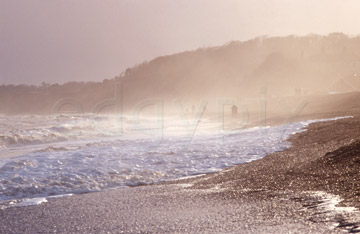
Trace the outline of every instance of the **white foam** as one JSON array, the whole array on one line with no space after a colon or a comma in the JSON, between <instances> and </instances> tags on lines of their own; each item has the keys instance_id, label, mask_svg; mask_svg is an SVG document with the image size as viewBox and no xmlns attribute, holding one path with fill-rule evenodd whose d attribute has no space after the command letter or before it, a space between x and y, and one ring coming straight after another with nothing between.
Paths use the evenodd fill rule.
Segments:
<instances>
[{"instance_id":1,"label":"white foam","mask_svg":"<svg viewBox=\"0 0 360 234\"><path fill-rule=\"evenodd\" d=\"M259 159L270 153L281 151L290 147L290 143L285 141L291 134L302 131L309 124L314 122L334 120L349 117L304 121L275 127L257 128L248 129L241 131L227 131L220 134L216 131L203 131L192 136L191 141L187 134L142 135L137 132L120 135L108 127L113 125L108 123L103 119L99 119L100 123L95 124L96 120L90 118L90 120L76 118L23 117L14 120L6 119L8 127L16 129L18 124L29 122L29 126L50 129L54 131L64 131L63 126L71 126L68 134L68 138L80 129L85 134L80 134L79 139L72 140L68 143L44 143L40 145L34 145L25 151L17 151L18 146L6 149L21 153L15 157L0 159L0 200L42 197L65 194L74 194L97 191L125 186L134 186L146 183L152 183L160 181L178 179L183 177L215 172L234 165ZM8 152L5 150L0 150L0 154ZM76 123L83 123L77 128ZM40 131L31 131L36 134ZM213 129L214 123L209 127ZM22 130L27 129L23 125ZM59 122L57 126L54 122Z\"/></svg>"},{"instance_id":2,"label":"white foam","mask_svg":"<svg viewBox=\"0 0 360 234\"><path fill-rule=\"evenodd\" d=\"M319 208L324 210L333 212L338 213L351 213L356 211L358 210L354 207L350 207L340 206L340 204L343 200L340 196L327 193L323 191L314 191L316 192L311 192L311 194L321 198L321 199L323 203L322 203L318 205Z\"/></svg>"},{"instance_id":3,"label":"white foam","mask_svg":"<svg viewBox=\"0 0 360 234\"><path fill-rule=\"evenodd\" d=\"M316 204L316 208L321 211L314 214L320 215L320 220L324 220L330 224L330 228L333 229L337 228L342 225L341 221L349 224L341 227L349 231L354 232L360 231L356 224L360 221L360 212L357 208L349 206L342 206L340 203L344 200L340 196L332 194L322 191L309 191L304 194L309 194L312 198L313 196L317 201L321 201ZM339 221L338 217L342 217Z\"/></svg>"},{"instance_id":4,"label":"white foam","mask_svg":"<svg viewBox=\"0 0 360 234\"><path fill-rule=\"evenodd\" d=\"M176 184L176 185L181 187L184 188L188 188L193 186L194 185L189 183L185 183L183 184Z\"/></svg>"},{"instance_id":5,"label":"white foam","mask_svg":"<svg viewBox=\"0 0 360 234\"><path fill-rule=\"evenodd\" d=\"M47 202L47 199L43 197L40 197L36 198L28 198L21 200L18 202L16 202L10 203L10 206L15 207L21 207L28 206L39 205Z\"/></svg>"}]
</instances>

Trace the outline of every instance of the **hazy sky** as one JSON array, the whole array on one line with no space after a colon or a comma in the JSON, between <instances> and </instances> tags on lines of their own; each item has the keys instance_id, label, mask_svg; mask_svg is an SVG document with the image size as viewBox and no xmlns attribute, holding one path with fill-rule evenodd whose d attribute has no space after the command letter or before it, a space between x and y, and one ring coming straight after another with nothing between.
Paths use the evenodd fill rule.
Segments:
<instances>
[{"instance_id":1,"label":"hazy sky","mask_svg":"<svg viewBox=\"0 0 360 234\"><path fill-rule=\"evenodd\" d=\"M62 83L73 80L81 81L100 81L106 78L111 78L120 73L126 68L158 56L214 45L221 45L232 40L246 40L261 35L287 35L291 34L304 35L311 33L326 34L333 32L342 32L354 35L360 34L360 1L354 0L178 0L0 0L0 83L14 83L39 84L44 81L50 83Z\"/></svg>"}]
</instances>

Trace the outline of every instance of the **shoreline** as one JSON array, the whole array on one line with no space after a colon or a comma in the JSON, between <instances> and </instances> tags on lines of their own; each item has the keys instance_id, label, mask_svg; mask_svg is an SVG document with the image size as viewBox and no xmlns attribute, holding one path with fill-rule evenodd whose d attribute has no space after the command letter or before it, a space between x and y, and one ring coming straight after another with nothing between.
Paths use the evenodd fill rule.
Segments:
<instances>
[{"instance_id":1,"label":"shoreline","mask_svg":"<svg viewBox=\"0 0 360 234\"><path fill-rule=\"evenodd\" d=\"M198 188L211 186L211 184L216 182L223 183L229 181L236 181L236 188L246 187L256 189L291 189L293 190L306 188L309 190L321 189L336 195L343 195L342 193L356 193L352 196L349 194L346 198L346 202L357 201L356 207L360 209L360 197L354 198L360 195L356 192L356 188L360 188L360 181L353 180L346 182L346 175L352 175L354 179L360 177L355 173L360 164L357 160L360 156L358 149L360 146L360 132L358 132L356 127L360 128L360 117L336 120L334 121L313 123L308 126L306 131L292 135L288 140L292 145L290 148L283 151L270 154L263 158L246 164L237 165L214 176L209 176L206 183L198 183L194 181ZM344 167L348 170L340 171L342 170L332 171L338 167ZM353 187L347 187L343 191L339 188L350 185ZM337 179L341 179L341 183L337 183ZM336 175L344 178L334 178ZM347 163L353 163L350 165L342 165ZM248 178L256 174L254 178ZM348 151L350 155L345 155ZM323 181L328 184L322 184Z\"/></svg>"},{"instance_id":2,"label":"shoreline","mask_svg":"<svg viewBox=\"0 0 360 234\"><path fill-rule=\"evenodd\" d=\"M254 159L234 161L230 158L228 159L229 163L227 167L217 167L216 170L198 171L197 173L185 175L180 177L176 177L165 179L160 179L151 183L143 183L139 182L138 184L130 185L123 185L116 187L110 187L101 189L100 191L105 191L111 189L118 189L126 187L134 187L144 185L151 185L161 183L170 183L174 181L187 179L215 173L221 173L221 171L226 170L235 166L238 165L244 164L260 159L273 152L282 151L287 148L291 146L286 143L292 134L298 133L304 131L309 124L316 122L330 121L334 121L340 119L352 118L352 116L338 116L331 118L320 118L308 120L304 120L297 122L292 122L282 125L275 125L263 127L259 126L238 130L231 130L237 134L237 133L260 132L258 133L265 136L257 141L262 141L268 138L270 138L273 136L266 136L268 133L268 129L280 129L278 134L285 136L274 142L279 142L275 145L271 142L268 144L260 144L259 147L264 149L264 152L257 152L260 156ZM31 199L35 200L39 198L47 199L48 198L50 199L54 196L58 196L67 195L67 193L61 194L55 195L57 194L46 196L45 194L41 197L37 196L33 197L32 196L23 198L19 197L9 198L5 200L0 201L0 205L14 201L14 205L20 204L22 200L30 201ZM246 157L246 151L244 155L240 150L238 158ZM34 146L40 148L45 147L42 145L36 145ZM63 145L67 144L74 144L72 143L64 143L60 142L58 143ZM257 145L260 143L252 142L250 146L254 144ZM99 192L97 191L89 191L84 193ZM15 156L9 156L5 158L10 159ZM237 139L241 141L242 138L241 135ZM80 192L75 192L75 194L83 194ZM69 191L71 195L74 192ZM10 151L15 149L9 148ZM283 145L279 148L278 145ZM33 151L36 152L42 152L40 151ZM270 130L269 132L271 134L272 134ZM236 145L233 147L236 148ZM52 148L52 146L48 148ZM236 157L235 155L232 157Z\"/></svg>"}]
</instances>

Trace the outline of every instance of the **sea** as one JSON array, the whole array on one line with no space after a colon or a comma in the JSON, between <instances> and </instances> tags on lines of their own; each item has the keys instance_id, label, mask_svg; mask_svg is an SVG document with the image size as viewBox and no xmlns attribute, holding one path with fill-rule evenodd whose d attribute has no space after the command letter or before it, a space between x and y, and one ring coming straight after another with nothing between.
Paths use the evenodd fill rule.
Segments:
<instances>
[{"instance_id":1,"label":"sea","mask_svg":"<svg viewBox=\"0 0 360 234\"><path fill-rule=\"evenodd\" d=\"M205 119L198 121L183 121L175 117L169 117L160 122L155 118L145 118L140 122L125 116L119 117L111 115L96 116L92 115L51 115L47 116L33 115L10 116L0 115L0 203L15 200L32 201L39 203L49 197L65 196L153 183L217 172L225 168L259 159L269 154L289 148L291 145L287 140L291 135L304 131L310 123L334 120L347 117L342 117L327 119L310 120L285 124L281 126L225 129L223 124Z\"/></svg>"}]
</instances>

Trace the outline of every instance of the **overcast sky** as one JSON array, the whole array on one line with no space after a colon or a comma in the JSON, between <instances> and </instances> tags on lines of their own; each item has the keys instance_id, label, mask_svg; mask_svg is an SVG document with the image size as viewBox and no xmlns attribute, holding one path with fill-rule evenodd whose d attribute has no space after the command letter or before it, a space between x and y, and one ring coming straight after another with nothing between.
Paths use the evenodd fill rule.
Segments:
<instances>
[{"instance_id":1,"label":"overcast sky","mask_svg":"<svg viewBox=\"0 0 360 234\"><path fill-rule=\"evenodd\" d=\"M358 35L360 31L360 1L356 0L182 0L0 0L0 83L11 84L39 84L44 81L50 83L64 83L71 80L82 81L100 81L106 78L111 78L120 73L126 68L161 55L165 55L206 46L221 45L232 40L247 40L260 35L276 36L293 34L304 35L311 33L326 34L333 32L342 32L353 35Z\"/></svg>"}]
</instances>

